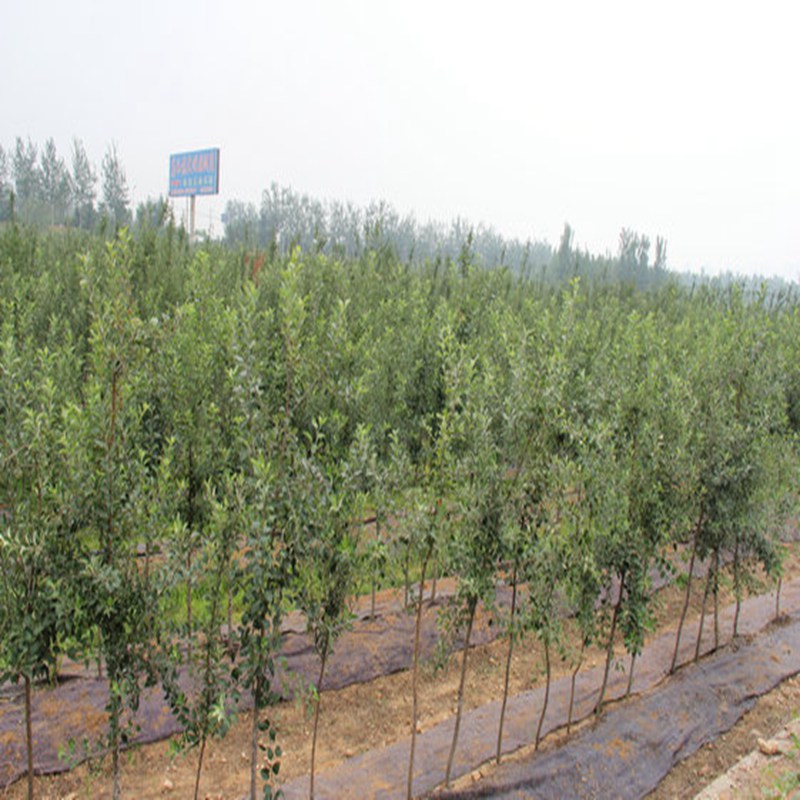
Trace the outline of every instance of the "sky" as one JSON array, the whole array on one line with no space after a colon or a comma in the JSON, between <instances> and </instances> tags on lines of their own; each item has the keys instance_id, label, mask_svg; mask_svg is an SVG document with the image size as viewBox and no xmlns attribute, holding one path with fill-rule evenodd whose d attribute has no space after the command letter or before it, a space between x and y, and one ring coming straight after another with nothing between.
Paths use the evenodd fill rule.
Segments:
<instances>
[{"instance_id":1,"label":"sky","mask_svg":"<svg viewBox=\"0 0 800 800\"><path fill-rule=\"evenodd\" d=\"M11 150L18 135L41 145L52 136L61 154L68 157L73 137L79 137L98 168L107 147L115 142L135 203L167 192L169 153L220 147L220 195L197 200L197 226L221 234L220 215L229 199L258 202L272 181L324 200L349 200L359 205L382 199L422 222L461 217L511 237L558 241L566 221L574 228L577 247L615 255L622 227L667 240L670 268L800 277L800 45L800 10L792 2L573 0L402 0L261 0L139 0L135 4L110 0L5 0L0 11L0 51L5 69L0 86L0 145ZM174 201L177 215L185 214L186 200Z\"/></svg>"}]
</instances>

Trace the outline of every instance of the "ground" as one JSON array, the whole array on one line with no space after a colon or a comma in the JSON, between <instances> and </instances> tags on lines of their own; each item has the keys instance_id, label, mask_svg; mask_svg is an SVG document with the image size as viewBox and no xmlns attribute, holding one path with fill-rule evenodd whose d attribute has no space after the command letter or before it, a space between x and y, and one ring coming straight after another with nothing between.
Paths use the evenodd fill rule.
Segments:
<instances>
[{"instance_id":1,"label":"ground","mask_svg":"<svg viewBox=\"0 0 800 800\"><path fill-rule=\"evenodd\" d=\"M323 694L316 768L320 771L362 751L405 738L410 734L410 673L403 672ZM675 768L652 796L659 799L691 797L742 756L758 746L757 740L771 737L800 711L800 679L791 679L760 700L734 729ZM123 795L139 797L192 797L194 788L197 751L177 752L175 744L168 741L138 748L125 755ZM201 798L241 798L246 793L249 779L249 757L250 713L244 713L222 741L214 741L208 746L201 782ZM272 718L277 722L283 755L280 774L283 780L305 774L309 768L312 724L307 702L284 703L272 709ZM470 709L501 696L507 648L506 641L497 641L470 652L465 704ZM420 692L420 728L425 729L455 712L460 660L455 656L438 672L430 664L425 667ZM92 798L98 800L111 796L108 764L80 765L68 774L37 779L36 793L39 798ZM543 661L540 649L532 639L516 649L511 671L511 692L528 690L543 679ZM677 585L659 592L657 630L663 632L675 627L684 595ZM26 795L23 780L0 792L0 798L19 800ZM786 567L789 574L800 575L800 548L794 545ZM765 773L753 779L770 791L776 786L777 777ZM603 654L597 650L587 654L585 666L601 662ZM698 615L701 592L695 592L692 614ZM569 665L558 661L557 673L567 674ZM797 764L787 759L788 767L797 770ZM573 634L568 649L576 647ZM737 796L761 796L754 792Z\"/></svg>"},{"instance_id":2,"label":"ground","mask_svg":"<svg viewBox=\"0 0 800 800\"><path fill-rule=\"evenodd\" d=\"M675 800L693 797L718 776L733 768L739 760L753 752L761 752L759 741L764 742L777 735L800 714L800 678L795 676L758 700L754 708L743 717L730 731L704 747L676 767L650 796L650 800ZM790 748L789 754L766 756L751 768L737 771L731 789L707 794L707 798L763 798L780 797L779 788L783 785L792 785L791 777L800 775L800 752ZM799 788L800 782L794 782L794 786Z\"/></svg>"}]
</instances>

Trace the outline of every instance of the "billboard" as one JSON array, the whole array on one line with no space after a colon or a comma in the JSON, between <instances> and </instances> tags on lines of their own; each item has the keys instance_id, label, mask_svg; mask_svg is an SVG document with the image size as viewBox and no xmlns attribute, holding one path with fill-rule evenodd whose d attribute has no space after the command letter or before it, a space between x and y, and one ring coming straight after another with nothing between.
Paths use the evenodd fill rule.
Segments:
<instances>
[{"instance_id":1,"label":"billboard","mask_svg":"<svg viewBox=\"0 0 800 800\"><path fill-rule=\"evenodd\" d=\"M174 197L219 194L219 148L208 149L174 154L170 155L169 186L169 196Z\"/></svg>"}]
</instances>

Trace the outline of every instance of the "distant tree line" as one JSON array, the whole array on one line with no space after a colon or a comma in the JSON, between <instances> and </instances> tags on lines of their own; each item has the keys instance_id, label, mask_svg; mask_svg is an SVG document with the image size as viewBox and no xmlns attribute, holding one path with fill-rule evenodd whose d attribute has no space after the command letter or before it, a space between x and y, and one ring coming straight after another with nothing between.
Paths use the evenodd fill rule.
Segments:
<instances>
[{"instance_id":1,"label":"distant tree line","mask_svg":"<svg viewBox=\"0 0 800 800\"><path fill-rule=\"evenodd\" d=\"M324 202L274 183L263 193L260 207L237 200L229 201L223 215L226 243L253 248L267 248L272 256L285 256L298 245L305 251L323 253L341 258L357 258L367 252L384 249L403 262L427 263L472 262L487 268L507 267L517 274L555 284L580 276L598 281L632 283L638 288L653 288L663 285L670 277L666 269L667 241L658 236L651 261L650 238L627 228L621 230L617 256L598 256L575 247L573 228L566 222L557 250L545 241L504 237L493 228L483 224L474 225L462 218L446 223L431 221L420 223L412 214L402 215L385 201L373 202L364 207L338 201Z\"/></svg>"},{"instance_id":2,"label":"distant tree line","mask_svg":"<svg viewBox=\"0 0 800 800\"><path fill-rule=\"evenodd\" d=\"M667 242L657 236L653 253L649 237L627 228L621 230L617 255L597 256L574 246L574 229L566 222L557 250L544 240L507 238L485 224L474 225L460 217L449 223L430 221L421 224L412 214L402 215L385 201L373 202L364 207L341 201L324 202L274 183L263 193L260 207L237 200L228 201L223 217L226 244L252 248L264 248L273 256L285 256L298 246L307 252L316 252L340 258L358 258L369 252L387 251L401 262L423 264L475 263L485 268L507 268L516 274L553 285L578 277L601 283L629 283L640 289L652 289L664 285L675 276L667 270Z\"/></svg>"},{"instance_id":3,"label":"distant tree line","mask_svg":"<svg viewBox=\"0 0 800 800\"><path fill-rule=\"evenodd\" d=\"M225 243L249 251L264 249L271 258L286 257L298 246L304 251L347 260L382 255L407 264L431 265L445 270L449 264L473 264L487 269L506 268L515 274L553 287L578 277L590 284L622 284L649 291L674 281L688 288L704 284L723 290L737 283L748 301L764 296L772 303L794 295L797 285L779 278L743 277L729 272L716 277L673 271L667 267L667 241L658 235L651 250L651 238L624 226L620 231L617 253L598 255L575 246L573 228L566 222L557 249L543 239L507 238L485 223L474 224L460 217L450 222L418 221L412 213L403 215L385 201L375 201L360 207L349 201L323 201L273 182L262 194L260 206L237 199L228 201L222 216ZM140 203L133 215L127 177L115 144L109 145L98 170L88 157L82 141L74 137L68 161L59 154L52 137L40 148L30 139L17 137L13 148L6 150L0 144L0 223L12 220L42 226L69 226L89 231L104 223L110 231L133 224L151 228L174 223L167 200L161 197Z\"/></svg>"},{"instance_id":4,"label":"distant tree line","mask_svg":"<svg viewBox=\"0 0 800 800\"><path fill-rule=\"evenodd\" d=\"M252 248L266 248L272 255L286 256L298 245L305 251L321 253L339 258L359 258L367 252L389 252L401 262L413 263L464 261L467 257L485 267L504 266L519 274L534 274L553 260L553 250L550 244L541 240L506 239L490 226L474 225L462 218L446 223L431 221L422 224L411 214L402 215L386 201L375 201L362 208L350 202L333 201L325 202L274 183L262 195L261 205L234 200L228 202L222 218L226 243Z\"/></svg>"},{"instance_id":5,"label":"distant tree line","mask_svg":"<svg viewBox=\"0 0 800 800\"><path fill-rule=\"evenodd\" d=\"M238 200L229 201L222 216L225 243L250 250L265 249L271 257L287 257L295 248L343 259L361 258L370 253L382 253L403 262L444 267L451 263L472 263L488 269L507 268L516 274L554 287L577 277L590 284L610 285L623 284L641 290L653 290L673 282L688 288L704 285L723 290L737 284L748 301L764 296L772 303L796 294L796 284L780 278L765 279L761 274L745 277L729 272L716 277L676 271L667 266L667 239L657 235L653 246L650 237L625 226L620 230L617 252L598 255L575 246L573 228L566 222L557 249L545 240L506 238L492 227L458 218L448 223L433 221L420 223L413 214L401 215L391 204L378 200L360 208L351 202L323 201L275 183L263 192L260 206Z\"/></svg>"},{"instance_id":6,"label":"distant tree line","mask_svg":"<svg viewBox=\"0 0 800 800\"><path fill-rule=\"evenodd\" d=\"M83 142L77 138L73 138L69 162L59 154L53 139L49 138L41 149L29 137L26 141L17 136L13 149L6 151L0 144L0 222L14 220L32 224L51 226L73 226L83 229L93 229L102 219L113 227L128 225L132 220L130 194L126 174L115 144L109 144L98 171L87 155Z\"/></svg>"}]
</instances>

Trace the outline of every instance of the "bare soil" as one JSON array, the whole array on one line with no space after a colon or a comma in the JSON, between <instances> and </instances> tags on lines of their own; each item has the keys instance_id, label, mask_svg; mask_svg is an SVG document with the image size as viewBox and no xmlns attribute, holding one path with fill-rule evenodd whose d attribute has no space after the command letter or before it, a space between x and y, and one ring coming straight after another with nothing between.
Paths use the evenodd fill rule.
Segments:
<instances>
[{"instance_id":1,"label":"bare soil","mask_svg":"<svg viewBox=\"0 0 800 800\"><path fill-rule=\"evenodd\" d=\"M402 672L339 690L323 692L316 768L321 772L357 754L410 736L411 674ZM651 796L658 799L690 797L755 747L758 738L769 738L800 711L800 680L793 678L759 701L733 730L676 767ZM193 797L197 751L179 752L172 740L135 748L124 755L123 794L132 798ZM249 759L250 713L243 713L224 739L208 744L202 776L200 797L217 800L244 797L249 784ZM279 726L279 743L283 751L279 776L285 780L306 774L309 770L312 723L310 701L301 699L273 707L271 717ZM66 774L36 778L36 797L103 800L111 797L110 764L103 762L82 764ZM426 729L455 713L460 663L460 654L454 654L441 669L425 664L420 689L420 729ZM501 697L508 642L500 640L470 651L465 700L467 710ZM509 680L512 694L527 690L543 682L543 651L532 638L516 647ZM664 632L676 628L684 593L676 584L658 592L657 632ZM790 545L785 570L787 575L800 575L800 546ZM0 791L0 798L19 800L26 796L25 780ZM702 593L700 581L696 582L689 616L699 616ZM584 668L601 663L605 654L596 648L585 655ZM576 654L578 642L568 623L567 653ZM553 677L571 672L569 662L557 660ZM549 747L565 735L561 730L550 736ZM719 597L721 605L731 600L728 591ZM63 713L79 711L64 708ZM725 631L723 642L731 635Z\"/></svg>"}]
</instances>

